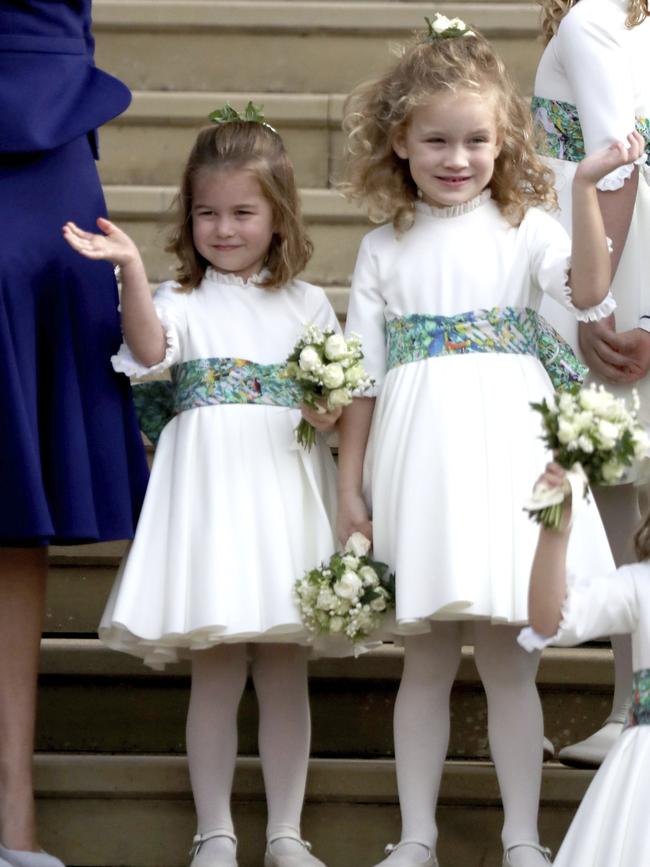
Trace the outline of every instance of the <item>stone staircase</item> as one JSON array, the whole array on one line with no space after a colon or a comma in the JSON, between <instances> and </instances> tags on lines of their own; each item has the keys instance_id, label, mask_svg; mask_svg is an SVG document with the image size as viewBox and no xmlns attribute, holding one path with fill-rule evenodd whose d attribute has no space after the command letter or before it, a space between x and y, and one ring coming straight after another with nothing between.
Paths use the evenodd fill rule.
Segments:
<instances>
[{"instance_id":1,"label":"stone staircase","mask_svg":"<svg viewBox=\"0 0 650 867\"><path fill-rule=\"evenodd\" d=\"M334 191L342 140L339 131L344 94L359 81L381 70L391 44L404 41L433 9L425 3L325 0L94 0L97 64L123 78L135 92L131 109L103 130L101 171L111 215L141 244L152 283L171 277L174 263L162 252L168 211L188 146L209 112L227 100L241 108L251 97L283 135L295 165L305 213L316 250L305 277L324 286L342 318L358 242L369 226L364 216ZM64 858L69 867L180 867L185 864L195 820L184 754L184 723L190 675L185 663L158 674L143 667L138 660L106 650L96 639L95 630L123 548L122 542L99 545L52 549L37 738L36 780L43 844ZM401 669L401 650L389 646L356 660L317 660L311 666L313 751L303 829L329 867L363 867L380 861L382 846L400 835L392 756L392 707ZM441 867L500 867L499 795L486 741L486 708L470 650L466 648L452 699L452 736L440 799ZM558 747L584 736L607 714L612 682L611 653L600 647L546 651L539 676L548 735ZM533 3L484 1L437 6L444 14L461 16L493 38L525 92L529 92L541 45L537 40L537 10ZM248 689L240 713L240 757L233 795L242 867L261 867L265 818L263 790L256 752L256 705ZM549 763L544 770L541 825L544 842L556 848L592 775Z\"/></svg>"}]
</instances>

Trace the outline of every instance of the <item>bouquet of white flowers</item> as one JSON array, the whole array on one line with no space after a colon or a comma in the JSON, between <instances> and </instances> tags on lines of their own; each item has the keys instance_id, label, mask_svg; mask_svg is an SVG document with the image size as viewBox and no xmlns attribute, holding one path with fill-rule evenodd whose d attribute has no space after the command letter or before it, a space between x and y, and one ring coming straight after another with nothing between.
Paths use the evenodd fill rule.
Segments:
<instances>
[{"instance_id":1,"label":"bouquet of white flowers","mask_svg":"<svg viewBox=\"0 0 650 867\"><path fill-rule=\"evenodd\" d=\"M360 363L363 356L360 337L353 333L347 340L332 329L321 330L318 326L312 324L307 327L287 360L283 375L297 383L302 390L304 404L324 412L322 402L326 403L328 411L351 403L354 392L360 392L372 386L373 382ZM303 418L295 431L298 442L309 450L315 442L315 428Z\"/></svg>"},{"instance_id":2,"label":"bouquet of white flowers","mask_svg":"<svg viewBox=\"0 0 650 867\"><path fill-rule=\"evenodd\" d=\"M378 627L386 613L394 607L395 593L394 575L388 573L388 565L372 560L368 555L370 541L360 533L356 532L348 540L343 551L333 555L328 563L311 570L295 583L295 595L306 627L313 633L330 634L342 634L356 645Z\"/></svg>"},{"instance_id":3,"label":"bouquet of white flowers","mask_svg":"<svg viewBox=\"0 0 650 867\"><path fill-rule=\"evenodd\" d=\"M568 471L565 489L549 488L542 484L535 487L533 495L524 508L535 521L551 528L560 528L565 499L572 489L582 490L583 496L587 496L589 484L610 485L619 482L628 466L648 455L650 439L637 419L639 404L638 394L633 393L633 410L628 410L623 400L615 397L602 386L592 387L570 392L564 392L540 403L531 403L532 407L541 414L543 423L542 439L554 454L554 460Z\"/></svg>"}]
</instances>

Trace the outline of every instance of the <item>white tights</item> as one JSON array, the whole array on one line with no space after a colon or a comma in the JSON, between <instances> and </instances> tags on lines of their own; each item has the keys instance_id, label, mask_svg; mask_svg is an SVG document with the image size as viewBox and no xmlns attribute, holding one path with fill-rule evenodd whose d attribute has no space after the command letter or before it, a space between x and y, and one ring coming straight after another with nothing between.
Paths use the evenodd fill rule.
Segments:
<instances>
[{"instance_id":1,"label":"white tights","mask_svg":"<svg viewBox=\"0 0 650 867\"><path fill-rule=\"evenodd\" d=\"M431 633L405 638L404 671L396 702L394 722L397 779L402 819L402 840L420 841L423 845L435 847L437 836L435 810L449 739L449 698L460 660L462 624L457 622L433 623ZM497 626L477 621L474 626L476 664L487 695L489 740L501 792L505 817L502 835L504 847L520 841L538 843L537 819L541 780L543 729L541 706L535 683L539 654L525 652L516 642L519 627ZM402 846L386 860L387 864L412 863L427 856L424 847L415 844ZM539 852L526 847L518 847L510 855L514 867L537 867L545 862Z\"/></svg>"},{"instance_id":2,"label":"white tights","mask_svg":"<svg viewBox=\"0 0 650 867\"><path fill-rule=\"evenodd\" d=\"M233 827L230 800L237 752L237 711L246 682L248 652L252 655L252 675L259 706L259 748L268 806L267 838L283 835L300 836L300 818L304 797L310 745L310 717L307 680L307 652L305 648L288 644L219 645L193 654L191 694L186 729L188 762L197 815L199 834L219 829L232 835ZM206 842L198 853L208 859L232 849L233 843L228 837L218 837ZM291 840L278 840L273 851L279 854L301 844Z\"/></svg>"}]
</instances>

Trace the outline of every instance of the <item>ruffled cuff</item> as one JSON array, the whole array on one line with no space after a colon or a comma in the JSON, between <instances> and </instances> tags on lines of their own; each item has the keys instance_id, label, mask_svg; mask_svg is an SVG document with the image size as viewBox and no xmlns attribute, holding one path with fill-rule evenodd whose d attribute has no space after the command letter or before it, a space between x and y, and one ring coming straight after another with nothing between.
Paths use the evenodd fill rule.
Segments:
<instances>
[{"instance_id":1,"label":"ruffled cuff","mask_svg":"<svg viewBox=\"0 0 650 867\"><path fill-rule=\"evenodd\" d=\"M583 640L575 633L575 625L579 620L579 613L576 607L579 594L575 592L589 583L589 578L577 578L567 573L567 592L562 606L560 622L557 632L551 636L545 636L538 633L530 626L522 629L517 638L519 645L528 652L540 651L553 644L568 646L579 644Z\"/></svg>"},{"instance_id":2,"label":"ruffled cuff","mask_svg":"<svg viewBox=\"0 0 650 867\"><path fill-rule=\"evenodd\" d=\"M164 358L153 366L145 366L134 357L127 343L123 342L116 355L111 357L111 362L114 370L127 376L134 376L139 377L152 375L160 373L172 366L178 359L180 355L180 345L177 331L163 310L156 307L156 312L165 332L166 350Z\"/></svg>"},{"instance_id":3,"label":"ruffled cuff","mask_svg":"<svg viewBox=\"0 0 650 867\"><path fill-rule=\"evenodd\" d=\"M538 633L531 627L525 627L520 632L517 639L519 645L528 652L541 651L554 642L556 636L544 636Z\"/></svg>"},{"instance_id":4,"label":"ruffled cuff","mask_svg":"<svg viewBox=\"0 0 650 867\"><path fill-rule=\"evenodd\" d=\"M640 158L633 163L622 166L600 179L596 185L597 189L601 191L612 191L620 189L633 173L635 166L642 166L644 175L647 181L647 154L644 153Z\"/></svg>"},{"instance_id":5,"label":"ruffled cuff","mask_svg":"<svg viewBox=\"0 0 650 867\"><path fill-rule=\"evenodd\" d=\"M573 304L571 287L567 284L564 288L564 299L565 305L575 316L578 322L594 322L602 320L615 311L617 304L610 291L607 295L598 305L586 308L578 308Z\"/></svg>"}]
</instances>

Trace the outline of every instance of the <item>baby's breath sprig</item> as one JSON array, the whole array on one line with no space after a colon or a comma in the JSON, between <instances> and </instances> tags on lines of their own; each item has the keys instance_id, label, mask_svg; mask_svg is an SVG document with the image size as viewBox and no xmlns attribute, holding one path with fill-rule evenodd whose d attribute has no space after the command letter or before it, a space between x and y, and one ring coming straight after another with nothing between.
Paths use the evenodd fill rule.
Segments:
<instances>
[{"instance_id":1,"label":"baby's breath sprig","mask_svg":"<svg viewBox=\"0 0 650 867\"><path fill-rule=\"evenodd\" d=\"M425 42L431 42L442 39L446 39L476 35L473 31L468 28L464 21L459 18L455 18L451 19L439 13L434 13L433 20L425 16L425 21L429 30L425 36Z\"/></svg>"}]
</instances>

